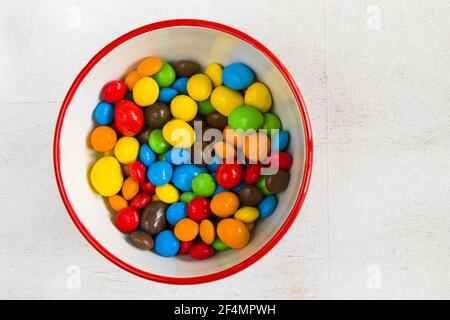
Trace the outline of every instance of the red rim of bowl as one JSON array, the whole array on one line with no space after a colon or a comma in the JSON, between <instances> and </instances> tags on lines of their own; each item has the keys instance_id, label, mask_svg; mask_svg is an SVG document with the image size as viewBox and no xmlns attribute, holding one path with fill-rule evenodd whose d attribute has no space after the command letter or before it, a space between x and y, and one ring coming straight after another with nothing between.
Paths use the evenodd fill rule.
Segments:
<instances>
[{"instance_id":1,"label":"red rim of bowl","mask_svg":"<svg viewBox=\"0 0 450 320\"><path fill-rule=\"evenodd\" d=\"M313 146L311 126L304 100L294 80L286 68L272 52L259 42L247 34L228 26L210 21L191 19L178 19L156 22L136 29L125 34L113 41L97 53L81 71L72 84L64 100L58 116L54 137L53 155L54 167L58 188L65 206L72 220L79 230L91 245L105 257L123 269L143 278L159 282L171 284L198 284L217 280L234 274L248 267L261 258L275 246L291 226L296 218L304 201L309 185L312 169ZM291 211L284 223L274 236L257 252L245 260L227 269L215 273L194 277L171 277L154 274L136 268L115 256L100 244L90 233L80 220L74 210L66 193L61 174L60 161L60 135L66 112L70 105L71 101L79 86L91 69L106 55L112 50L123 43L141 34L160 29L179 26L189 26L207 28L223 32L236 37L250 44L261 52L279 69L288 83L297 103L303 121L306 147L303 178L297 198Z\"/></svg>"}]
</instances>

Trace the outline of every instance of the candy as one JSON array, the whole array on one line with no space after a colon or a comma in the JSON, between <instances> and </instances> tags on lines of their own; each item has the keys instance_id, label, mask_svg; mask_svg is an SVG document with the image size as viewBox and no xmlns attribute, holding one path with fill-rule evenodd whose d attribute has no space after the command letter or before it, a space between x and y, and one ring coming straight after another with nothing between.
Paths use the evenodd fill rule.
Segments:
<instances>
[{"instance_id":1,"label":"candy","mask_svg":"<svg viewBox=\"0 0 450 320\"><path fill-rule=\"evenodd\" d=\"M247 224L254 222L259 216L259 210L256 208L248 206L244 206L236 211L234 218L243 222Z\"/></svg>"},{"instance_id":2,"label":"candy","mask_svg":"<svg viewBox=\"0 0 450 320\"><path fill-rule=\"evenodd\" d=\"M159 90L159 94L157 100L159 102L169 104L172 100L174 98L178 95L178 91L176 89L167 87L166 88L162 88Z\"/></svg>"},{"instance_id":3,"label":"candy","mask_svg":"<svg viewBox=\"0 0 450 320\"><path fill-rule=\"evenodd\" d=\"M244 176L244 180L246 184L255 184L259 179L261 175L261 164L257 163L255 164L249 164L246 169L245 172Z\"/></svg>"},{"instance_id":4,"label":"candy","mask_svg":"<svg viewBox=\"0 0 450 320\"><path fill-rule=\"evenodd\" d=\"M200 196L207 197L211 196L214 192L216 187L215 183L213 179L209 174L205 173L201 173L194 177L192 181L192 189L194 193Z\"/></svg>"},{"instance_id":5,"label":"candy","mask_svg":"<svg viewBox=\"0 0 450 320\"><path fill-rule=\"evenodd\" d=\"M144 250L149 250L153 249L154 245L154 242L152 237L146 233L141 231L135 231L130 234L131 243L138 248Z\"/></svg>"},{"instance_id":6,"label":"candy","mask_svg":"<svg viewBox=\"0 0 450 320\"><path fill-rule=\"evenodd\" d=\"M246 105L242 105L242 106L235 108L231 113L228 118L228 123L231 128L243 130L245 132L250 129L257 130L263 126L264 122L264 118L261 112L254 108Z\"/></svg>"},{"instance_id":7,"label":"candy","mask_svg":"<svg viewBox=\"0 0 450 320\"><path fill-rule=\"evenodd\" d=\"M277 200L275 196L266 196L261 202L258 207L258 208L260 212L260 217L262 218L266 218L271 215L274 211L277 205Z\"/></svg>"},{"instance_id":8,"label":"candy","mask_svg":"<svg viewBox=\"0 0 450 320\"><path fill-rule=\"evenodd\" d=\"M178 252L178 255L184 255L189 253L189 251L193 244L193 241L181 241L180 244L180 248Z\"/></svg>"},{"instance_id":9,"label":"candy","mask_svg":"<svg viewBox=\"0 0 450 320\"><path fill-rule=\"evenodd\" d=\"M116 194L116 195L111 196L108 198L108 202L111 208L116 212L117 212L124 208L128 206L128 202L121 196Z\"/></svg>"},{"instance_id":10,"label":"candy","mask_svg":"<svg viewBox=\"0 0 450 320\"><path fill-rule=\"evenodd\" d=\"M238 186L241 182L243 178L244 171L242 165L237 163L222 163L218 168L216 172L216 178L219 185L226 189L231 189Z\"/></svg>"},{"instance_id":11,"label":"candy","mask_svg":"<svg viewBox=\"0 0 450 320\"><path fill-rule=\"evenodd\" d=\"M220 221L217 226L217 234L220 239L228 246L232 248L237 249L245 247L249 241L250 237L249 232L245 224L239 220L231 218L227 218Z\"/></svg>"},{"instance_id":12,"label":"candy","mask_svg":"<svg viewBox=\"0 0 450 320\"><path fill-rule=\"evenodd\" d=\"M212 244L215 239L215 227L213 223L209 220L205 219L201 221L200 226L199 232L201 240L204 242L209 245Z\"/></svg>"},{"instance_id":13,"label":"candy","mask_svg":"<svg viewBox=\"0 0 450 320\"><path fill-rule=\"evenodd\" d=\"M198 112L201 114L206 116L207 115L215 111L214 107L212 106L211 101L210 99L206 99L208 100L200 101L198 103Z\"/></svg>"},{"instance_id":14,"label":"candy","mask_svg":"<svg viewBox=\"0 0 450 320\"><path fill-rule=\"evenodd\" d=\"M157 234L163 230L166 225L166 216L165 214L167 209L167 205L161 202L152 202L146 206L143 211L141 216L140 227L142 230L149 234Z\"/></svg>"},{"instance_id":15,"label":"candy","mask_svg":"<svg viewBox=\"0 0 450 320\"><path fill-rule=\"evenodd\" d=\"M209 126L213 128L218 128L216 129L222 130L228 125L228 121L227 117L224 116L218 112L214 112L216 111L213 112L208 114L206 118L206 121Z\"/></svg>"},{"instance_id":16,"label":"candy","mask_svg":"<svg viewBox=\"0 0 450 320\"><path fill-rule=\"evenodd\" d=\"M181 202L175 202L168 207L166 214L167 221L172 225L174 226L182 219L187 217L187 206L185 203Z\"/></svg>"},{"instance_id":17,"label":"candy","mask_svg":"<svg viewBox=\"0 0 450 320\"><path fill-rule=\"evenodd\" d=\"M156 159L156 155L155 154L148 144L147 143L142 145L141 146L139 152L139 158L142 164L143 164L148 167L149 166L153 163L154 163Z\"/></svg>"},{"instance_id":18,"label":"candy","mask_svg":"<svg viewBox=\"0 0 450 320\"><path fill-rule=\"evenodd\" d=\"M205 70L205 74L210 78L215 88L216 87L221 86L223 82L222 79L222 75L223 69L220 65L216 63L211 63L213 64L209 64Z\"/></svg>"},{"instance_id":19,"label":"candy","mask_svg":"<svg viewBox=\"0 0 450 320\"><path fill-rule=\"evenodd\" d=\"M272 192L267 189L266 184L266 176L261 176L259 180L258 180L256 184L257 188L261 191L263 195L272 195Z\"/></svg>"},{"instance_id":20,"label":"candy","mask_svg":"<svg viewBox=\"0 0 450 320\"><path fill-rule=\"evenodd\" d=\"M288 131L280 130L272 135L271 148L273 152L281 151L285 150L289 142L289 133Z\"/></svg>"},{"instance_id":21,"label":"candy","mask_svg":"<svg viewBox=\"0 0 450 320\"><path fill-rule=\"evenodd\" d=\"M268 160L268 165L277 168L287 171L289 171L292 166L293 162L293 161L290 155L284 152L272 152L269 157Z\"/></svg>"},{"instance_id":22,"label":"candy","mask_svg":"<svg viewBox=\"0 0 450 320\"><path fill-rule=\"evenodd\" d=\"M135 179L130 176L131 177L126 178L122 186L122 195L125 200L130 200L134 198L137 194L139 191L139 184Z\"/></svg>"},{"instance_id":23,"label":"candy","mask_svg":"<svg viewBox=\"0 0 450 320\"><path fill-rule=\"evenodd\" d=\"M239 130L235 130L231 128L228 125L224 128L223 133L223 140L232 145L236 148L240 148L244 145L245 136L242 131L241 133Z\"/></svg>"},{"instance_id":24,"label":"candy","mask_svg":"<svg viewBox=\"0 0 450 320\"><path fill-rule=\"evenodd\" d=\"M106 126L111 124L114 118L114 108L112 104L104 102L99 102L95 108L93 115L94 119L99 125Z\"/></svg>"},{"instance_id":25,"label":"candy","mask_svg":"<svg viewBox=\"0 0 450 320\"><path fill-rule=\"evenodd\" d=\"M205 173L206 171L205 169L197 166L193 164L183 164L185 165L180 165L175 168L173 173L172 182L177 188L183 191L192 191L192 181L194 177L201 173Z\"/></svg>"},{"instance_id":26,"label":"candy","mask_svg":"<svg viewBox=\"0 0 450 320\"><path fill-rule=\"evenodd\" d=\"M133 161L128 165L128 169L130 176L134 178L137 182L144 182L146 179L146 169L144 165L139 161Z\"/></svg>"},{"instance_id":27,"label":"candy","mask_svg":"<svg viewBox=\"0 0 450 320\"><path fill-rule=\"evenodd\" d=\"M200 65L196 62L188 60L181 60L174 64L174 67L176 71L177 76L182 77L189 77L199 72L200 70Z\"/></svg>"},{"instance_id":28,"label":"candy","mask_svg":"<svg viewBox=\"0 0 450 320\"><path fill-rule=\"evenodd\" d=\"M129 206L139 211L143 209L151 202L151 198L149 194L147 193L141 192L143 193L140 193L133 198Z\"/></svg>"},{"instance_id":29,"label":"candy","mask_svg":"<svg viewBox=\"0 0 450 320\"><path fill-rule=\"evenodd\" d=\"M164 62L162 67L153 77L160 88L166 87L170 87L173 83L175 80L176 76L174 68L168 63Z\"/></svg>"},{"instance_id":30,"label":"candy","mask_svg":"<svg viewBox=\"0 0 450 320\"><path fill-rule=\"evenodd\" d=\"M240 92L231 89L224 86L219 86L212 91L210 99L211 99L211 103L215 110L216 110L220 113L225 116L229 116L234 109L244 104L244 99Z\"/></svg>"},{"instance_id":31,"label":"candy","mask_svg":"<svg viewBox=\"0 0 450 320\"><path fill-rule=\"evenodd\" d=\"M218 169L219 165L223 163L222 159L216 156L213 156L210 161L208 165L207 164L207 168L210 172L214 172Z\"/></svg>"},{"instance_id":32,"label":"candy","mask_svg":"<svg viewBox=\"0 0 450 320\"><path fill-rule=\"evenodd\" d=\"M123 164L128 164L133 161L136 160L139 152L139 143L137 139L133 137L121 137L117 142L114 148L114 154L118 161Z\"/></svg>"},{"instance_id":33,"label":"candy","mask_svg":"<svg viewBox=\"0 0 450 320\"><path fill-rule=\"evenodd\" d=\"M190 97L197 101L203 101L209 98L211 94L212 90L212 84L210 78L203 74L196 74L189 78L187 85L187 90Z\"/></svg>"},{"instance_id":34,"label":"candy","mask_svg":"<svg viewBox=\"0 0 450 320\"><path fill-rule=\"evenodd\" d=\"M115 131L111 128L107 126L100 126L95 128L92 132L90 136L90 143L93 149L98 152L105 152L113 150L117 140L117 136Z\"/></svg>"},{"instance_id":35,"label":"candy","mask_svg":"<svg viewBox=\"0 0 450 320\"><path fill-rule=\"evenodd\" d=\"M186 204L190 203L191 201L197 197L197 195L195 193L191 192L185 192L180 195L180 201Z\"/></svg>"},{"instance_id":36,"label":"candy","mask_svg":"<svg viewBox=\"0 0 450 320\"><path fill-rule=\"evenodd\" d=\"M235 90L241 90L246 88L253 82L254 76L253 71L246 65L242 63L235 63L227 66L223 69L222 75L223 83L228 87Z\"/></svg>"},{"instance_id":37,"label":"candy","mask_svg":"<svg viewBox=\"0 0 450 320\"><path fill-rule=\"evenodd\" d=\"M260 82L255 82L248 87L245 93L244 99L246 104L254 107L263 113L269 111L272 105L272 98L269 90L267 86Z\"/></svg>"},{"instance_id":38,"label":"candy","mask_svg":"<svg viewBox=\"0 0 450 320\"><path fill-rule=\"evenodd\" d=\"M252 185L246 185L241 188L240 189L238 194L240 201L240 203L244 206L248 206L255 207L259 205L263 198L263 196L260 190L256 187Z\"/></svg>"},{"instance_id":39,"label":"candy","mask_svg":"<svg viewBox=\"0 0 450 320\"><path fill-rule=\"evenodd\" d=\"M167 161L173 165L177 165L189 163L191 157L190 152L188 149L178 148L174 148L169 150L164 154L164 160Z\"/></svg>"},{"instance_id":40,"label":"candy","mask_svg":"<svg viewBox=\"0 0 450 320\"><path fill-rule=\"evenodd\" d=\"M150 182L156 186L162 186L170 182L172 178L173 172L172 166L168 162L164 161L157 161L149 166L147 173L147 177Z\"/></svg>"},{"instance_id":41,"label":"candy","mask_svg":"<svg viewBox=\"0 0 450 320\"><path fill-rule=\"evenodd\" d=\"M145 109L145 122L150 128L159 129L163 127L171 118L171 112L169 107L165 104L160 102L156 102Z\"/></svg>"},{"instance_id":42,"label":"candy","mask_svg":"<svg viewBox=\"0 0 450 320\"><path fill-rule=\"evenodd\" d=\"M182 241L189 241L194 240L197 236L199 232L199 224L194 221L188 218L183 218L175 225L174 232L176 238Z\"/></svg>"},{"instance_id":43,"label":"candy","mask_svg":"<svg viewBox=\"0 0 450 320\"><path fill-rule=\"evenodd\" d=\"M158 154L162 154L166 152L170 147L170 145L166 140L164 137L163 132L161 129L154 129L150 134L148 143L150 147L154 152Z\"/></svg>"},{"instance_id":44,"label":"candy","mask_svg":"<svg viewBox=\"0 0 450 320\"><path fill-rule=\"evenodd\" d=\"M220 251L224 251L230 249L230 247L226 245L223 241L218 238L216 238L214 242L213 241L212 246L215 250Z\"/></svg>"},{"instance_id":45,"label":"candy","mask_svg":"<svg viewBox=\"0 0 450 320\"><path fill-rule=\"evenodd\" d=\"M145 76L150 76L155 74L160 71L163 66L163 62L160 58L156 57L147 57L140 62L137 68L137 71L140 75Z\"/></svg>"},{"instance_id":46,"label":"candy","mask_svg":"<svg viewBox=\"0 0 450 320\"><path fill-rule=\"evenodd\" d=\"M236 156L236 151L232 145L228 143L223 141L220 141L214 144L215 155L227 162L232 161Z\"/></svg>"},{"instance_id":47,"label":"candy","mask_svg":"<svg viewBox=\"0 0 450 320\"><path fill-rule=\"evenodd\" d=\"M164 230L157 235L155 239L155 252L161 256L166 257L170 257L176 255L180 248L180 242L175 236L173 232L173 231L168 230Z\"/></svg>"},{"instance_id":48,"label":"candy","mask_svg":"<svg viewBox=\"0 0 450 320\"><path fill-rule=\"evenodd\" d=\"M232 215L236 212L239 207L239 199L234 192L226 191L217 194L212 198L210 206L212 212L219 217L228 217Z\"/></svg>"},{"instance_id":49,"label":"candy","mask_svg":"<svg viewBox=\"0 0 450 320\"><path fill-rule=\"evenodd\" d=\"M190 97L186 95L178 95L171 101L170 108L172 114L175 118L183 120L188 122L194 119L197 113L197 103Z\"/></svg>"},{"instance_id":50,"label":"candy","mask_svg":"<svg viewBox=\"0 0 450 320\"><path fill-rule=\"evenodd\" d=\"M152 130L153 129L147 126L145 124L144 127L142 130L136 137L138 139L139 143L143 144L147 144L148 142L149 136Z\"/></svg>"},{"instance_id":51,"label":"candy","mask_svg":"<svg viewBox=\"0 0 450 320\"><path fill-rule=\"evenodd\" d=\"M187 89L187 85L189 78L187 77L181 77L174 81L172 87L182 94L187 95L188 93Z\"/></svg>"},{"instance_id":52,"label":"candy","mask_svg":"<svg viewBox=\"0 0 450 320\"><path fill-rule=\"evenodd\" d=\"M179 199L179 191L172 185L170 184L166 184L162 186L156 186L155 192L160 201L164 202L168 204L174 203L178 201Z\"/></svg>"},{"instance_id":53,"label":"candy","mask_svg":"<svg viewBox=\"0 0 450 320\"><path fill-rule=\"evenodd\" d=\"M187 207L187 213L190 219L197 222L201 222L202 220L207 219L210 215L210 203L208 199L204 197L196 197L196 198L190 201Z\"/></svg>"},{"instance_id":54,"label":"candy","mask_svg":"<svg viewBox=\"0 0 450 320\"><path fill-rule=\"evenodd\" d=\"M114 124L119 132L126 136L134 136L138 134L142 130L144 123L144 115L142 109L130 100L122 100L116 104L114 112Z\"/></svg>"},{"instance_id":55,"label":"candy","mask_svg":"<svg viewBox=\"0 0 450 320\"><path fill-rule=\"evenodd\" d=\"M276 174L266 176L265 181L265 185L268 191L272 193L279 193L283 191L287 188L288 185L290 180L290 176L288 172L283 170L279 170Z\"/></svg>"},{"instance_id":56,"label":"candy","mask_svg":"<svg viewBox=\"0 0 450 320\"><path fill-rule=\"evenodd\" d=\"M118 212L115 217L114 220L116 226L120 231L124 233L128 233L132 232L137 229L139 225L140 217L137 211L133 208L129 207L125 207Z\"/></svg>"},{"instance_id":57,"label":"candy","mask_svg":"<svg viewBox=\"0 0 450 320\"><path fill-rule=\"evenodd\" d=\"M270 136L276 132L277 130L281 130L282 128L281 122L279 118L275 115L271 113L265 113L264 116L264 122L262 126L262 129L266 130L268 135Z\"/></svg>"},{"instance_id":58,"label":"candy","mask_svg":"<svg viewBox=\"0 0 450 320\"><path fill-rule=\"evenodd\" d=\"M155 103L159 95L159 90L158 83L152 78L148 77L144 77L137 81L133 88L133 99L136 104L140 106L145 107Z\"/></svg>"},{"instance_id":59,"label":"candy","mask_svg":"<svg viewBox=\"0 0 450 320\"><path fill-rule=\"evenodd\" d=\"M187 123L183 120L179 119L173 119L167 123L163 128L162 132L165 139L169 144L175 147L180 148L188 148L192 146L195 140L195 133L192 127Z\"/></svg>"},{"instance_id":60,"label":"candy","mask_svg":"<svg viewBox=\"0 0 450 320\"><path fill-rule=\"evenodd\" d=\"M125 82L128 88L128 90L132 91L135 85L143 76L136 70L135 70L131 72L125 77L124 83Z\"/></svg>"},{"instance_id":61,"label":"candy","mask_svg":"<svg viewBox=\"0 0 450 320\"><path fill-rule=\"evenodd\" d=\"M156 186L151 183L152 182L146 181L145 182L141 182L139 185L141 191L151 194L154 194Z\"/></svg>"},{"instance_id":62,"label":"candy","mask_svg":"<svg viewBox=\"0 0 450 320\"><path fill-rule=\"evenodd\" d=\"M199 244L195 244L190 248L189 253L189 255L194 259L199 260L206 259L212 256L214 252L214 251L211 247L206 244L202 243L197 243Z\"/></svg>"},{"instance_id":63,"label":"candy","mask_svg":"<svg viewBox=\"0 0 450 320\"><path fill-rule=\"evenodd\" d=\"M127 87L125 83L123 81L117 80L113 80L115 81L108 82L103 88L101 94L101 99L106 102L110 103L114 103L119 101L122 100L125 96L127 91Z\"/></svg>"},{"instance_id":64,"label":"candy","mask_svg":"<svg viewBox=\"0 0 450 320\"><path fill-rule=\"evenodd\" d=\"M270 153L270 147L271 145L270 140L267 135L262 132L255 132L244 137L244 143L243 150L246 158L254 162L261 162L265 160Z\"/></svg>"},{"instance_id":65,"label":"candy","mask_svg":"<svg viewBox=\"0 0 450 320\"><path fill-rule=\"evenodd\" d=\"M90 180L92 185L97 192L103 196L108 197L113 195L119 192L122 186L123 178L121 167L117 159L111 156L107 156L101 158L97 160L91 170L90 175Z\"/></svg>"}]
</instances>

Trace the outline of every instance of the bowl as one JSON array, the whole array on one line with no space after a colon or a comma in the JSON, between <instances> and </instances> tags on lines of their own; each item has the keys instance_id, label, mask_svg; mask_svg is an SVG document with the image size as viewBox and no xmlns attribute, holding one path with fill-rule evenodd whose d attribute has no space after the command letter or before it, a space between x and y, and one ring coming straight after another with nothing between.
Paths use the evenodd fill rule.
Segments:
<instances>
[{"instance_id":1,"label":"bowl","mask_svg":"<svg viewBox=\"0 0 450 320\"><path fill-rule=\"evenodd\" d=\"M275 55L259 42L243 32L222 24L200 20L185 19L164 21L150 24L134 30L113 41L94 56L78 75L71 86L62 105L56 125L54 140L54 166L57 183L64 204L74 223L91 245L112 262L129 272L147 279L172 284L194 284L216 280L233 274L251 265L274 247L291 226L298 214L306 195L311 174L313 145L310 125L305 104L295 82L287 70ZM99 99L99 93L103 85L110 80L122 78L126 73L134 69L141 59L154 54L166 60L192 59L197 61L203 66L215 62L225 65L235 62L246 63L254 70L258 78L270 88L274 100L273 112L279 116L285 129L290 131L291 140L288 151L295 160L291 170L291 180L287 190L278 196L277 210L269 217L258 222L250 243L242 249L219 252L209 259L194 262L189 256L165 258L152 252L139 250L124 240L124 235L118 231L111 221L109 212L102 197L94 192L89 184L88 171L96 159L96 153L88 148L86 140L94 125L91 119L93 110Z\"/></svg>"}]
</instances>

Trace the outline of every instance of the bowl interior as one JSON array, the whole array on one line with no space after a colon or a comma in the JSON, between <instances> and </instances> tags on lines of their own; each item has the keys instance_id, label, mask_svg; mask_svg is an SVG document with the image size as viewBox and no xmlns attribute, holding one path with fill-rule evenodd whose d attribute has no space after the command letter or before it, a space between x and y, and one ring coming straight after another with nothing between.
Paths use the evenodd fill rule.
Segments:
<instances>
[{"instance_id":1,"label":"bowl interior","mask_svg":"<svg viewBox=\"0 0 450 320\"><path fill-rule=\"evenodd\" d=\"M238 264L255 254L273 237L283 224L290 213L298 196L304 172L305 150L305 141L304 126L295 98L285 78L274 64L254 46L234 36L224 32L202 27L180 26L150 31L137 36L116 47L105 56L91 69L78 88L66 112L60 135L60 150L61 176L68 199L79 220L96 241L113 256L141 271L161 276L181 278L204 276L222 271ZM283 128L290 131L291 139L289 151L295 161L291 171L291 181L287 190L278 196L278 207L271 217L258 221L250 242L245 248L218 253L211 258L203 261L193 261L188 257L163 258L152 252L137 249L124 240L124 235L117 230L110 220L110 214L102 197L93 192L88 181L88 171L98 156L96 152L89 149L87 145L87 138L94 125L91 117L93 110L99 99L99 93L103 85L110 80L121 78L129 71L135 68L138 61L150 55L158 56L166 60L191 59L198 61L203 66L215 62L224 65L235 62L247 63L255 72L259 80L265 83L270 88L274 103L272 111L280 117L283 124Z\"/></svg>"}]
</instances>

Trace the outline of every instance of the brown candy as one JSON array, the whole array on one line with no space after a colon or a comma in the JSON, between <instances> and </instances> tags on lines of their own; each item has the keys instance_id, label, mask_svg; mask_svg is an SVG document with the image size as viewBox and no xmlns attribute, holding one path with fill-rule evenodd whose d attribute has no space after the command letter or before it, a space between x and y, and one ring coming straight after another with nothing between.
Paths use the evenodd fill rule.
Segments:
<instances>
[{"instance_id":1,"label":"brown candy","mask_svg":"<svg viewBox=\"0 0 450 320\"><path fill-rule=\"evenodd\" d=\"M269 175L265 177L265 185L268 190L273 193L279 193L283 191L287 188L288 185L290 180L290 176L288 172L283 170L279 170L276 174L272 175Z\"/></svg>"},{"instance_id":2,"label":"brown candy","mask_svg":"<svg viewBox=\"0 0 450 320\"><path fill-rule=\"evenodd\" d=\"M196 62L188 60L182 60L177 62L173 65L175 70L178 77L189 77L199 72L200 70L200 65Z\"/></svg>"},{"instance_id":3,"label":"brown candy","mask_svg":"<svg viewBox=\"0 0 450 320\"><path fill-rule=\"evenodd\" d=\"M199 122L201 122L201 125L202 130L207 127L207 123L205 115L197 114L194 119L189 122L189 125L193 128L195 128L195 122L197 122L197 125L198 127L200 124Z\"/></svg>"},{"instance_id":4,"label":"brown candy","mask_svg":"<svg viewBox=\"0 0 450 320\"><path fill-rule=\"evenodd\" d=\"M206 120L209 126L222 130L228 125L228 118L217 112L214 112L207 115Z\"/></svg>"},{"instance_id":5,"label":"brown candy","mask_svg":"<svg viewBox=\"0 0 450 320\"><path fill-rule=\"evenodd\" d=\"M154 242L152 237L148 234L144 232L140 231L135 231L130 234L131 243L138 248L144 250L151 250L154 246Z\"/></svg>"},{"instance_id":6,"label":"brown candy","mask_svg":"<svg viewBox=\"0 0 450 320\"><path fill-rule=\"evenodd\" d=\"M260 190L256 187L252 185L246 185L242 187L241 187L238 194L240 201L240 202L243 206L247 206L256 207L259 205L263 198L263 196Z\"/></svg>"},{"instance_id":7,"label":"brown candy","mask_svg":"<svg viewBox=\"0 0 450 320\"><path fill-rule=\"evenodd\" d=\"M145 122L149 127L154 129L157 128L161 128L170 120L171 116L171 112L169 107L163 103L157 102L145 108L144 114L145 118Z\"/></svg>"},{"instance_id":8,"label":"brown candy","mask_svg":"<svg viewBox=\"0 0 450 320\"><path fill-rule=\"evenodd\" d=\"M146 144L148 143L148 139L150 132L151 134L152 128L145 126L141 132L136 137L141 144Z\"/></svg>"},{"instance_id":9,"label":"brown candy","mask_svg":"<svg viewBox=\"0 0 450 320\"><path fill-rule=\"evenodd\" d=\"M167 207L167 204L159 201L155 201L157 202L152 202L144 208L142 213L141 218L140 226L142 230L150 234L156 234L163 230L166 225L166 220L165 215Z\"/></svg>"}]
</instances>

